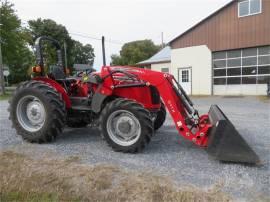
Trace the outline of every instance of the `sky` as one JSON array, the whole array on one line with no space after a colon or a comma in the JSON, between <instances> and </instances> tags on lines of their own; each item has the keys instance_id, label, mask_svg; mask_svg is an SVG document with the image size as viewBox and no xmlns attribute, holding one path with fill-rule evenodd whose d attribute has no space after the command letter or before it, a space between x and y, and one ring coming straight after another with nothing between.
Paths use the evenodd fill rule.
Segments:
<instances>
[{"instance_id":1,"label":"sky","mask_svg":"<svg viewBox=\"0 0 270 202\"><path fill-rule=\"evenodd\" d=\"M94 47L96 57L94 64L94 68L99 69L102 65L101 41L94 38L100 39L104 35L106 39L106 50L107 64L110 64L110 56L113 54L119 54L121 47L124 43L136 40L151 39L157 44L161 44L161 33L163 32L164 38L164 42L167 43L174 38L227 3L232 0L9 0L14 4L18 16L24 23L32 19L42 18L45 19L49 18L66 27L72 38L81 42L84 44L89 43Z\"/></svg>"}]
</instances>

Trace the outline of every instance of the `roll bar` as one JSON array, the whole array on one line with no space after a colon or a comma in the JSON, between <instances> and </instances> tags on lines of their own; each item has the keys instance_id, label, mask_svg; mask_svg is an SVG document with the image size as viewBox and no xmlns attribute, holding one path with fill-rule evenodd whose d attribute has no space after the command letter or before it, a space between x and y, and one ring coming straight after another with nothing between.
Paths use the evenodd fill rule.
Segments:
<instances>
[{"instance_id":1,"label":"roll bar","mask_svg":"<svg viewBox=\"0 0 270 202\"><path fill-rule=\"evenodd\" d=\"M38 37L35 41L34 47L35 47L36 58L36 62L41 68L41 75L44 75L44 67L43 50L42 46L43 41L47 41L51 43L55 48L56 46L57 58L57 65L61 66L62 67L64 72L65 72L65 69L63 65L62 56L61 48L60 43L56 40L52 38L45 36L40 36L42 37Z\"/></svg>"}]
</instances>

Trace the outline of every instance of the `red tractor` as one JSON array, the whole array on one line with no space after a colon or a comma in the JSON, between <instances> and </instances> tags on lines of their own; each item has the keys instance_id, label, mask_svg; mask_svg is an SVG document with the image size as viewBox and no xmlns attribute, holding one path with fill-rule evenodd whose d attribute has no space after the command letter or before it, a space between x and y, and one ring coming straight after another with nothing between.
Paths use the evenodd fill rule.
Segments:
<instances>
[{"instance_id":1,"label":"red tractor","mask_svg":"<svg viewBox=\"0 0 270 202\"><path fill-rule=\"evenodd\" d=\"M179 133L185 138L205 149L217 159L223 161L257 164L259 159L255 152L250 148L221 110L215 105L211 106L209 113L200 116L188 96L172 75L140 68L120 66L111 67L104 64L100 72L89 71L81 73L74 77L67 76L62 60L60 44L56 40L46 37L41 37L36 40L35 46L36 50L37 65L32 69L36 76L30 80L19 85L10 101L10 118L18 134L28 141L35 143L43 143L53 141L62 131L65 126L76 127L84 127L92 123L98 124L101 135L115 151L134 153L139 152L149 143L155 131L159 129L165 121L167 109L171 116ZM56 47L58 62L47 74L44 70L43 52L42 45L44 41L50 42ZM103 41L103 56L104 52L104 39Z\"/></svg>"}]
</instances>

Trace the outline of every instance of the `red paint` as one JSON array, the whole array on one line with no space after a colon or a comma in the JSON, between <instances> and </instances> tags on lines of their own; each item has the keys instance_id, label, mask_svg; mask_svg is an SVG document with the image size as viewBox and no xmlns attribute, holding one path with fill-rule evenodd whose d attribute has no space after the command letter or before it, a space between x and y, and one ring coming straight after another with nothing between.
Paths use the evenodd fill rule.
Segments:
<instances>
[{"instance_id":1,"label":"red paint","mask_svg":"<svg viewBox=\"0 0 270 202\"><path fill-rule=\"evenodd\" d=\"M150 85L155 86L158 90L163 100L166 107L170 113L173 120L178 131L182 136L200 146L207 146L208 137L207 135L209 130L212 126L209 123L207 114L200 117L197 132L193 133L185 122L187 114L180 98L178 97L173 88L173 76L169 74L150 70L132 67L114 67L103 67L101 71L101 76L106 77L110 71L117 70L122 70L138 76L138 82L146 82ZM149 110L161 107L159 105L157 106L152 104L149 89L148 87L133 88L121 89L122 88L113 90L112 86L116 86L122 83L109 77L107 77L104 81L101 89L105 90L106 89L110 89L108 94L126 98L133 99L143 104Z\"/></svg>"},{"instance_id":2,"label":"red paint","mask_svg":"<svg viewBox=\"0 0 270 202\"><path fill-rule=\"evenodd\" d=\"M55 88L55 90L61 94L64 101L66 105L66 108L71 108L71 102L69 97L65 89L58 83L56 81L46 77L37 77L32 80L37 80L42 81L48 84L54 88Z\"/></svg>"},{"instance_id":3,"label":"red paint","mask_svg":"<svg viewBox=\"0 0 270 202\"><path fill-rule=\"evenodd\" d=\"M34 79L46 82L57 90L62 96L67 108L71 108L71 102L68 96L87 97L90 90L109 96L117 97L121 97L134 100L142 104L147 109L151 112L160 108L160 104L152 104L151 95L149 85L155 86L159 92L162 99L174 122L179 133L185 138L200 146L207 146L208 138L208 130L212 127L209 121L208 114L200 116L198 126L197 124L196 132L192 132L186 123L187 113L183 105L182 101L173 89L173 83L174 77L170 74L132 67L113 67L103 66L100 73L93 73L99 75L104 81L98 85L86 82L82 82L81 79L76 80L70 85L69 95L66 91L60 84L53 80L45 77L39 77ZM144 86L123 88L116 88L122 85L130 85L135 84L137 85L144 84ZM128 73L130 76L124 75L123 71ZM117 73L111 74L112 71L118 71ZM129 79L131 74L133 80Z\"/></svg>"}]
</instances>

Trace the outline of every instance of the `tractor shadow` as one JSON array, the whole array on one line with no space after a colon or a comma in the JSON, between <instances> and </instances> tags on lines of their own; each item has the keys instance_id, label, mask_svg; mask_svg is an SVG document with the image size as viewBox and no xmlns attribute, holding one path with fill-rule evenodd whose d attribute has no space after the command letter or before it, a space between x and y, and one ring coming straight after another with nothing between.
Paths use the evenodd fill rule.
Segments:
<instances>
[{"instance_id":1,"label":"tractor shadow","mask_svg":"<svg viewBox=\"0 0 270 202\"><path fill-rule=\"evenodd\" d=\"M195 145L178 134L178 131L176 130L174 125L164 125L157 131L155 133L150 142L141 153L144 155L153 154L157 155L173 153L185 153L191 150L196 153L202 153L200 148L196 147ZM101 137L98 128L87 127L85 128L66 128L62 134L58 136L57 141L56 139L56 144L67 145L76 143L93 145L96 144L101 146L102 145L110 150L109 146L105 142ZM104 148L99 148L102 149Z\"/></svg>"},{"instance_id":2,"label":"tractor shadow","mask_svg":"<svg viewBox=\"0 0 270 202\"><path fill-rule=\"evenodd\" d=\"M102 141L100 134L97 128L88 127L80 128L72 128L66 127L68 128L65 128L62 134L58 136L56 142L61 143L67 143L65 144L72 143L78 143L93 142L97 142Z\"/></svg>"},{"instance_id":3,"label":"tractor shadow","mask_svg":"<svg viewBox=\"0 0 270 202\"><path fill-rule=\"evenodd\" d=\"M206 152L181 136L175 128L175 126L170 123L163 126L157 131L152 138L150 143L144 148L142 152L136 153L134 154L118 152L113 151L111 147L102 138L98 129L89 127L83 128L66 128L63 133L56 140L54 144L57 148L59 146L59 151L74 153L80 153L87 160L94 158L98 161L103 161L115 163L116 162L126 166L142 168L147 164L150 167L154 167L158 163L164 165L166 168L168 162L173 162L177 164L185 162L187 166L193 163L197 166L201 166L199 162L212 162L214 165L218 163L209 157Z\"/></svg>"},{"instance_id":4,"label":"tractor shadow","mask_svg":"<svg viewBox=\"0 0 270 202\"><path fill-rule=\"evenodd\" d=\"M174 125L166 125L162 127L157 131L156 132L152 138L150 143L146 149L148 152L153 153L163 153L182 152L192 150L198 150L199 153L201 151L191 142L182 137L181 134L179 134Z\"/></svg>"}]
</instances>

